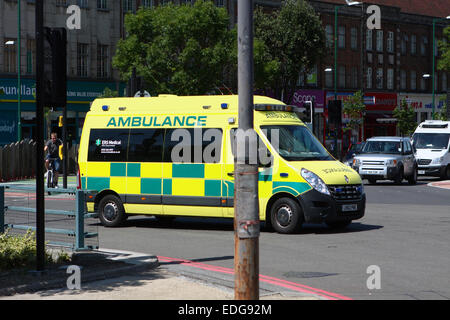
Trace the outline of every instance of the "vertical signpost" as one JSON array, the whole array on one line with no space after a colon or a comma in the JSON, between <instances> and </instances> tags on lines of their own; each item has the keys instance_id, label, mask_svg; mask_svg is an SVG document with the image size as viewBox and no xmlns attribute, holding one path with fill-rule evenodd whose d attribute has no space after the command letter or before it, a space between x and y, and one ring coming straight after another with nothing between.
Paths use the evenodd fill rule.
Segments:
<instances>
[{"instance_id":1,"label":"vertical signpost","mask_svg":"<svg viewBox=\"0 0 450 320\"><path fill-rule=\"evenodd\" d=\"M44 68L44 29L43 18L44 0L36 0L35 15L36 61L36 122L37 136L36 179L36 256L36 267L37 271L43 271L45 263L45 227L44 184L44 167L43 163L44 159L44 86L43 78Z\"/></svg>"},{"instance_id":2,"label":"vertical signpost","mask_svg":"<svg viewBox=\"0 0 450 320\"><path fill-rule=\"evenodd\" d=\"M253 50L253 0L238 1L238 81L239 107L238 111L239 125L238 132L244 133L237 140L237 154L234 165L235 187L235 217L234 221L235 235L235 300L254 300L259 299L259 230L260 226L259 219L258 190L258 165L256 159L249 159L250 148L257 146L251 144L257 142L256 135L253 128ZM248 144L245 137L250 137Z\"/></svg>"}]
</instances>

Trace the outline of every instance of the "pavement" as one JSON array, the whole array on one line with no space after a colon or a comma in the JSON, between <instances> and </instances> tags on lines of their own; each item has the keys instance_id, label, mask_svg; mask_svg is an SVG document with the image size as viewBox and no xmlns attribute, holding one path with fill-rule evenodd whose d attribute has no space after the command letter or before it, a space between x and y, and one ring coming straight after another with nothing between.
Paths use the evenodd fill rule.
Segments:
<instances>
[{"instance_id":1,"label":"pavement","mask_svg":"<svg viewBox=\"0 0 450 320\"><path fill-rule=\"evenodd\" d=\"M18 271L0 272L0 300L234 300L234 270L206 264L201 261L192 261L133 252L104 249L73 253L71 264L80 267L80 288L69 289L77 283L68 271L69 265L65 265L48 268L42 272ZM266 276L260 274L260 300L349 300L352 298L291 282ZM450 181L429 182L430 187L450 189Z\"/></svg>"},{"instance_id":2,"label":"pavement","mask_svg":"<svg viewBox=\"0 0 450 320\"><path fill-rule=\"evenodd\" d=\"M48 268L42 272L35 271L0 273L0 300L234 300L234 285L232 272L226 272L226 277L220 272L216 272L220 267L209 265L199 262L163 257L133 252L102 249L85 252L78 252L73 254L71 264L79 267L81 278L77 289L73 271L66 265L53 268ZM300 285L297 289L293 284L287 285L272 279L260 282L260 300L325 300L326 296L308 291ZM189 264L199 269L195 271Z\"/></svg>"}]
</instances>

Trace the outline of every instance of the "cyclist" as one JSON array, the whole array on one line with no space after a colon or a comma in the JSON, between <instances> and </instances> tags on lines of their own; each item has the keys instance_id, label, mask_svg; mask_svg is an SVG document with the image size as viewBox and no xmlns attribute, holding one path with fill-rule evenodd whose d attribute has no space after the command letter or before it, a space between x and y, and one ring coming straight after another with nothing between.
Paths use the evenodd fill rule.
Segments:
<instances>
[{"instance_id":1,"label":"cyclist","mask_svg":"<svg viewBox=\"0 0 450 320\"><path fill-rule=\"evenodd\" d=\"M48 151L48 153L45 160L45 166L48 172L50 161L54 162L53 163L53 166L55 174L54 179L56 188L58 184L58 178L59 170L61 162L61 158L59 156L59 147L63 144L61 140L57 138L57 133L53 132L51 134L51 138L46 144L44 148L44 152Z\"/></svg>"}]
</instances>

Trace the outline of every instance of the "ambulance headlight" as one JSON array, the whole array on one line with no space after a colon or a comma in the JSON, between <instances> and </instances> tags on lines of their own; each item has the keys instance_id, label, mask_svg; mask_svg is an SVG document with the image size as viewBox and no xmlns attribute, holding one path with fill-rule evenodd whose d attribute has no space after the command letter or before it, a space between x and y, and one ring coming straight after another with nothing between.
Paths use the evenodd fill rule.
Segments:
<instances>
[{"instance_id":1,"label":"ambulance headlight","mask_svg":"<svg viewBox=\"0 0 450 320\"><path fill-rule=\"evenodd\" d=\"M302 170L301 168L301 176L315 189L320 192L324 194L330 195L330 191L328 189L326 185L321 178L314 173L308 170L303 168Z\"/></svg>"}]
</instances>

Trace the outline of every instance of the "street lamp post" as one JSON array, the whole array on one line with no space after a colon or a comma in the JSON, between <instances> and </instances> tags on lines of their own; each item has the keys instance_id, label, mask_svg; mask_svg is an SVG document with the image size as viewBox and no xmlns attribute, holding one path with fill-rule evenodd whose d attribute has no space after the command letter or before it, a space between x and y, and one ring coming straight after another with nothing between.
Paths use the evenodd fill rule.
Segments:
<instances>
[{"instance_id":1,"label":"street lamp post","mask_svg":"<svg viewBox=\"0 0 450 320\"><path fill-rule=\"evenodd\" d=\"M432 44L433 48L432 53L432 118L434 121L435 117L435 53L436 55L435 48L435 27L436 21L442 21L450 19L450 16L445 17L447 18L442 19L438 18L434 18L432 22Z\"/></svg>"},{"instance_id":2,"label":"street lamp post","mask_svg":"<svg viewBox=\"0 0 450 320\"><path fill-rule=\"evenodd\" d=\"M17 6L18 14L17 12L18 18L18 140L19 142L22 138L21 129L21 0L18 0L18 8Z\"/></svg>"}]
</instances>

